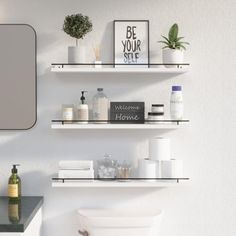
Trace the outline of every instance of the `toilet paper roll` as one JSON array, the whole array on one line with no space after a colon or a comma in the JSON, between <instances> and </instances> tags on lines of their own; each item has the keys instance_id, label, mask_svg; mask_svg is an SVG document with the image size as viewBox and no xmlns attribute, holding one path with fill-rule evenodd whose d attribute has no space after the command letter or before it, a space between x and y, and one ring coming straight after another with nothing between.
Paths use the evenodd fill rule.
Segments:
<instances>
[{"instance_id":1,"label":"toilet paper roll","mask_svg":"<svg viewBox=\"0 0 236 236\"><path fill-rule=\"evenodd\" d=\"M156 162L148 159L140 159L138 165L139 174L139 178L156 178Z\"/></svg>"},{"instance_id":2,"label":"toilet paper roll","mask_svg":"<svg viewBox=\"0 0 236 236\"><path fill-rule=\"evenodd\" d=\"M161 161L161 177L164 178L179 178L183 177L183 162L182 160L178 160L173 159L169 160L165 160Z\"/></svg>"},{"instance_id":3,"label":"toilet paper roll","mask_svg":"<svg viewBox=\"0 0 236 236\"><path fill-rule=\"evenodd\" d=\"M157 137L149 140L149 158L152 160L170 160L170 140L169 138Z\"/></svg>"},{"instance_id":4,"label":"toilet paper roll","mask_svg":"<svg viewBox=\"0 0 236 236\"><path fill-rule=\"evenodd\" d=\"M162 174L161 176L161 161L154 161L156 164L156 178L161 178Z\"/></svg>"}]
</instances>

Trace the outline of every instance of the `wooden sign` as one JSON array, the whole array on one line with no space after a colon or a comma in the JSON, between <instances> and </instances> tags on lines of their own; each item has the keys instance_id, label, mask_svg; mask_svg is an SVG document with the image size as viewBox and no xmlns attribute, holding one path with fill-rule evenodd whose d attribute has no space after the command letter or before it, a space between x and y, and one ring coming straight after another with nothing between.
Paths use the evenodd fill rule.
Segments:
<instances>
[{"instance_id":1,"label":"wooden sign","mask_svg":"<svg viewBox=\"0 0 236 236\"><path fill-rule=\"evenodd\" d=\"M145 117L144 109L145 105L144 102L111 102L110 105L110 117L111 123L144 123Z\"/></svg>"}]
</instances>

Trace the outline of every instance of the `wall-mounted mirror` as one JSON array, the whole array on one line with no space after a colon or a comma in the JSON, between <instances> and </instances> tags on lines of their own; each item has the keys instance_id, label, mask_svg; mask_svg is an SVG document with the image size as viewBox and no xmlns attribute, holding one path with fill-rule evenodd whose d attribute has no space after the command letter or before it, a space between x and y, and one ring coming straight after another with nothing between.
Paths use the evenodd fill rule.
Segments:
<instances>
[{"instance_id":1,"label":"wall-mounted mirror","mask_svg":"<svg viewBox=\"0 0 236 236\"><path fill-rule=\"evenodd\" d=\"M0 130L22 130L29 129L35 125L37 117L37 86L36 82L37 78L36 71L36 35L35 31L31 26L23 24L2 24L0 27Z\"/></svg>"}]
</instances>

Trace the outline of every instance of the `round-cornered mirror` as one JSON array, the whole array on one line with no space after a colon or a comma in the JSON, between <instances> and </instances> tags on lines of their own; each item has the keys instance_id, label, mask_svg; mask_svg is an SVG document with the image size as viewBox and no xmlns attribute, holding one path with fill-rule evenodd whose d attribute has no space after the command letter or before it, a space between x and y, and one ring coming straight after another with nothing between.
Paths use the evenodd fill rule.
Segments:
<instances>
[{"instance_id":1,"label":"round-cornered mirror","mask_svg":"<svg viewBox=\"0 0 236 236\"><path fill-rule=\"evenodd\" d=\"M0 130L26 130L31 128L35 125L37 118L37 85L36 62L36 32L30 25L22 24L0 24Z\"/></svg>"}]
</instances>

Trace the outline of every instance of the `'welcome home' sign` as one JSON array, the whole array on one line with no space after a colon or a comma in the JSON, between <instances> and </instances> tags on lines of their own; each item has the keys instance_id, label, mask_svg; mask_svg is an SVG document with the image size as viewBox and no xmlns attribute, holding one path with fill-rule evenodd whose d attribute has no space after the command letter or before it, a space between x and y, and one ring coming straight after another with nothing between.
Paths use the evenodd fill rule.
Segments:
<instances>
[{"instance_id":1,"label":"'welcome home' sign","mask_svg":"<svg viewBox=\"0 0 236 236\"><path fill-rule=\"evenodd\" d=\"M144 102L111 102L110 105L110 117L111 123L144 123L145 118L144 115Z\"/></svg>"}]
</instances>

